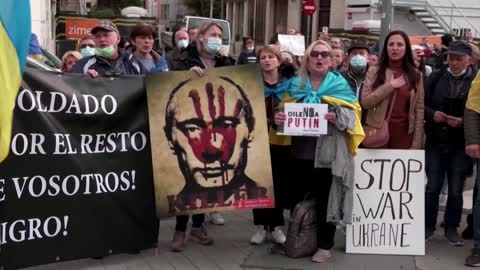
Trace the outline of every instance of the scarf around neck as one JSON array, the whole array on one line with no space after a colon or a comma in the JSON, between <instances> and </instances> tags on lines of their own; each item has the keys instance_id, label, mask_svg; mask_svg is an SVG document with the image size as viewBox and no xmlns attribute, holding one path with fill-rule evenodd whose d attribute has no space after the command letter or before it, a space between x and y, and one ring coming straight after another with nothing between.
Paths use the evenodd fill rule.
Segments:
<instances>
[{"instance_id":1,"label":"scarf around neck","mask_svg":"<svg viewBox=\"0 0 480 270\"><path fill-rule=\"evenodd\" d=\"M300 75L294 78L288 92L290 96L292 96L295 101L301 100L305 103L321 103L323 98L327 96L343 100L349 103L353 103L357 101L357 98L347 81L343 77L339 72L329 71L322 82L318 89L314 89L311 84L310 75L308 75L305 83L300 89L301 79Z\"/></svg>"}]
</instances>

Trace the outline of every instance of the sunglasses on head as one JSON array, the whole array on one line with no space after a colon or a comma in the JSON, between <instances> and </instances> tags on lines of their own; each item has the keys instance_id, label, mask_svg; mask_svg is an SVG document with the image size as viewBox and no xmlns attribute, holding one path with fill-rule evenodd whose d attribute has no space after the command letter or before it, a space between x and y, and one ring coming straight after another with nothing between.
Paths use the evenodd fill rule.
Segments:
<instances>
[{"instance_id":1,"label":"sunglasses on head","mask_svg":"<svg viewBox=\"0 0 480 270\"><path fill-rule=\"evenodd\" d=\"M331 57L331 53L327 51L321 51L323 52L315 51L312 50L310 53L310 56L316 58L319 56L322 56L322 58L326 58Z\"/></svg>"},{"instance_id":2,"label":"sunglasses on head","mask_svg":"<svg viewBox=\"0 0 480 270\"><path fill-rule=\"evenodd\" d=\"M82 49L87 47L87 46L91 48L94 48L96 46L92 44L84 44L79 47Z\"/></svg>"}]
</instances>

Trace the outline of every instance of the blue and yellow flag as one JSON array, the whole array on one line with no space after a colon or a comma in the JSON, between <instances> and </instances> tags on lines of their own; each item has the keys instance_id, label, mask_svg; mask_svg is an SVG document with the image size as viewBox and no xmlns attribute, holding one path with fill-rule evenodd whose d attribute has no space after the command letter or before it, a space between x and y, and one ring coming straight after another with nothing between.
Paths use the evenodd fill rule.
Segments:
<instances>
[{"instance_id":1,"label":"blue and yellow flag","mask_svg":"<svg viewBox=\"0 0 480 270\"><path fill-rule=\"evenodd\" d=\"M469 94L466 105L467 108L474 111L478 113L480 113L480 73L479 71L476 77L473 81L470 89Z\"/></svg>"},{"instance_id":2,"label":"blue and yellow flag","mask_svg":"<svg viewBox=\"0 0 480 270\"><path fill-rule=\"evenodd\" d=\"M29 0L1 0L0 17L0 163L7 157L9 151L10 145L12 125L16 96L21 83L22 73L26 62L31 33L31 26L30 7Z\"/></svg>"}]
</instances>

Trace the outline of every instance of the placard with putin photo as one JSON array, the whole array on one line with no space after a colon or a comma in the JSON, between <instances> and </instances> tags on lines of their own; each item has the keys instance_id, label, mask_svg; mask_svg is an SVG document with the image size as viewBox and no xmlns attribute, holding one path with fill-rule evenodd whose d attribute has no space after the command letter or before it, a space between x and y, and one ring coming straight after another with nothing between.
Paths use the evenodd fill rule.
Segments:
<instances>
[{"instance_id":1,"label":"placard with putin photo","mask_svg":"<svg viewBox=\"0 0 480 270\"><path fill-rule=\"evenodd\" d=\"M274 207L274 198L263 89L259 66L250 65L208 69L200 76L191 71L187 71L151 74L147 76L147 89L156 203L158 216L163 217L175 215L201 213L217 211Z\"/></svg>"}]
</instances>

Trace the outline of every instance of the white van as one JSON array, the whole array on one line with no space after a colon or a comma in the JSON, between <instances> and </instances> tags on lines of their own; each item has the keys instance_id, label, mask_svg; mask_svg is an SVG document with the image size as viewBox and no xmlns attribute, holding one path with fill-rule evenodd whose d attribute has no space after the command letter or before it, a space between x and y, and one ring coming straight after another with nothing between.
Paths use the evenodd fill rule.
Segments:
<instances>
[{"instance_id":1,"label":"white van","mask_svg":"<svg viewBox=\"0 0 480 270\"><path fill-rule=\"evenodd\" d=\"M380 28L380 19L381 11L379 7L379 0L346 0L346 14L344 22L344 30L351 30L363 32L379 32Z\"/></svg>"}]
</instances>

